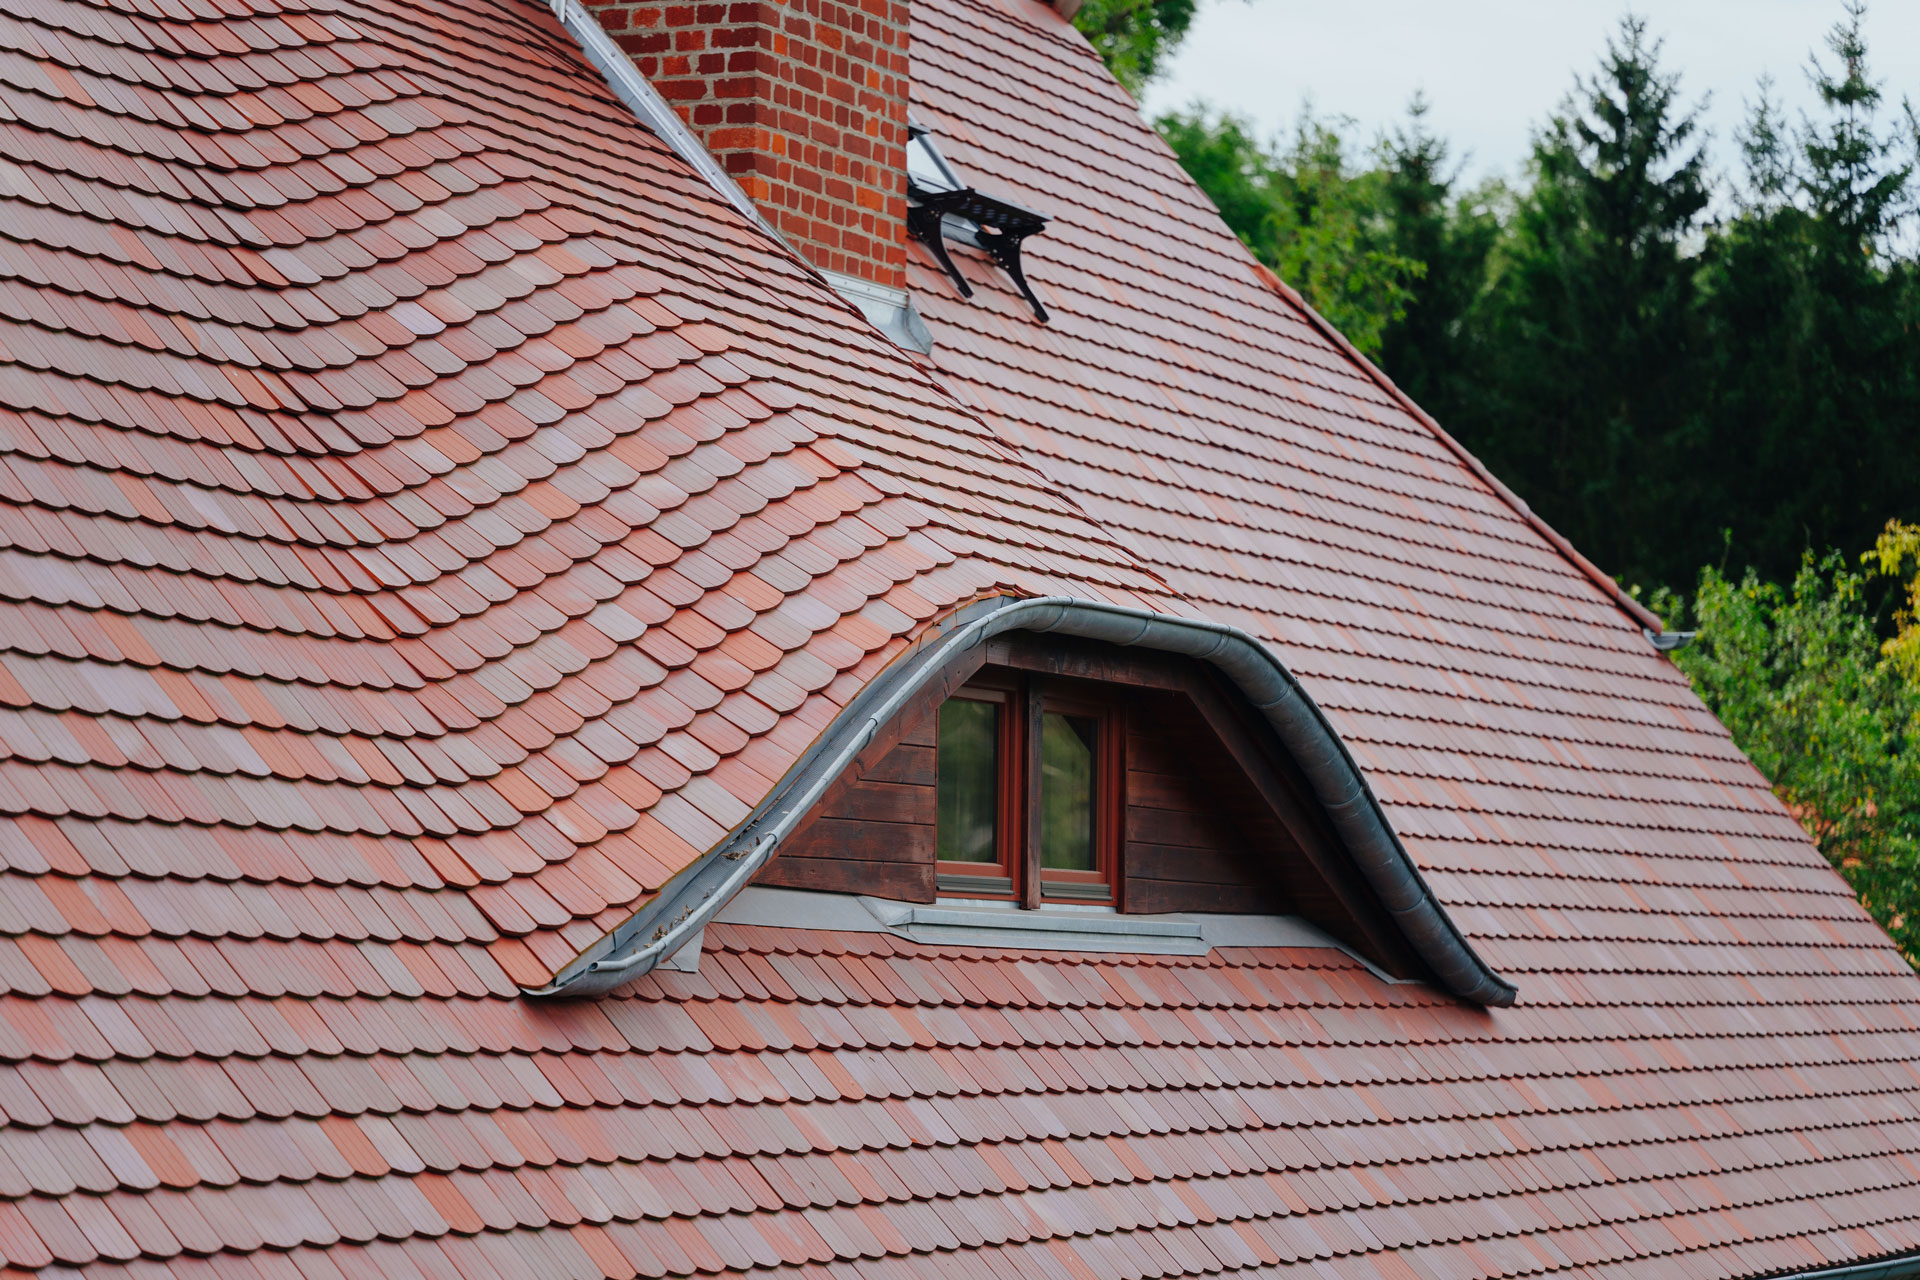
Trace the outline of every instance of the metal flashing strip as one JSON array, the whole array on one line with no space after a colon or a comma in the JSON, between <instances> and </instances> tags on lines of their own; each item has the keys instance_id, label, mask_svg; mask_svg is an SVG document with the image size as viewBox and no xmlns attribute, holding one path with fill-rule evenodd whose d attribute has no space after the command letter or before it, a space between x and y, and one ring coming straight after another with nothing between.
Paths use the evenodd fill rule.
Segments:
<instances>
[{"instance_id":1,"label":"metal flashing strip","mask_svg":"<svg viewBox=\"0 0 1920 1280\"><path fill-rule=\"evenodd\" d=\"M931 352L933 344L931 333L907 290L892 288L836 272L822 270L818 273L842 297L859 309L865 318L898 346L927 354Z\"/></svg>"},{"instance_id":2,"label":"metal flashing strip","mask_svg":"<svg viewBox=\"0 0 1920 1280\"><path fill-rule=\"evenodd\" d=\"M1920 1276L1920 1253L1909 1252L1895 1257L1860 1263L1848 1264L1790 1273L1773 1273L1780 1280L1914 1280Z\"/></svg>"},{"instance_id":3,"label":"metal flashing strip","mask_svg":"<svg viewBox=\"0 0 1920 1280\"><path fill-rule=\"evenodd\" d=\"M816 268L785 239L639 71L578 0L548 0L549 8L607 84L641 122L693 168L698 175L805 270L825 282L897 346L928 354L933 346L931 334L908 293Z\"/></svg>"},{"instance_id":4,"label":"metal flashing strip","mask_svg":"<svg viewBox=\"0 0 1920 1280\"><path fill-rule=\"evenodd\" d=\"M633 64L624 51L605 32L597 19L577 0L547 0L550 10L605 82L641 122L693 168L703 180L806 269L815 272L772 225Z\"/></svg>"},{"instance_id":5,"label":"metal flashing strip","mask_svg":"<svg viewBox=\"0 0 1920 1280\"><path fill-rule=\"evenodd\" d=\"M714 915L717 923L844 933L877 933L890 931L888 926L864 906L861 896L836 892L793 889L756 885L742 889Z\"/></svg>"},{"instance_id":6,"label":"metal flashing strip","mask_svg":"<svg viewBox=\"0 0 1920 1280\"><path fill-rule=\"evenodd\" d=\"M1217 947L1333 949L1365 966L1384 982L1397 983L1348 946L1305 919L1296 916L1189 913L1126 916L1099 909L1052 905L1033 911L1009 904L939 900L930 905L842 893L753 885L740 890L713 918L715 923L847 933L888 933L914 940L986 948L1069 950L1097 954L1202 954ZM954 936L931 937L934 930L946 930ZM1205 945L1194 949L1193 940L1202 939Z\"/></svg>"},{"instance_id":7,"label":"metal flashing strip","mask_svg":"<svg viewBox=\"0 0 1920 1280\"><path fill-rule=\"evenodd\" d=\"M1000 906L925 905L862 897L860 903L892 932L917 942L1004 948L1152 954L1204 955L1211 949L1198 922L1161 917L1019 909Z\"/></svg>"},{"instance_id":8,"label":"metal flashing strip","mask_svg":"<svg viewBox=\"0 0 1920 1280\"><path fill-rule=\"evenodd\" d=\"M1448 917L1389 824L1358 767L1319 707L1266 644L1238 628L1208 620L1153 613L1135 608L1058 596L986 599L941 619L860 692L735 831L680 873L629 919L564 967L549 985L526 992L538 996L598 994L643 974L678 948L740 891L890 718L952 659L1000 634L1018 630L1057 634L1180 655L1208 663L1229 680L1268 723L1309 782L1342 844L1410 945L1448 992L1489 1007L1512 1005L1517 989L1487 965Z\"/></svg>"}]
</instances>

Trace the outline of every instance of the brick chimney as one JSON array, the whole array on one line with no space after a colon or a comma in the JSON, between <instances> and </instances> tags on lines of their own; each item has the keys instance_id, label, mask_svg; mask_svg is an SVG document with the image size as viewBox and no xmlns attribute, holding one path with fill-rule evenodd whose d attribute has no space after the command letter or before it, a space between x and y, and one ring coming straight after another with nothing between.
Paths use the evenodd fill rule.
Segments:
<instances>
[{"instance_id":1,"label":"brick chimney","mask_svg":"<svg viewBox=\"0 0 1920 1280\"><path fill-rule=\"evenodd\" d=\"M818 268L895 290L905 287L908 7L906 0L744 0L684 3L659 0L584 0L604 28L779 231Z\"/></svg>"}]
</instances>

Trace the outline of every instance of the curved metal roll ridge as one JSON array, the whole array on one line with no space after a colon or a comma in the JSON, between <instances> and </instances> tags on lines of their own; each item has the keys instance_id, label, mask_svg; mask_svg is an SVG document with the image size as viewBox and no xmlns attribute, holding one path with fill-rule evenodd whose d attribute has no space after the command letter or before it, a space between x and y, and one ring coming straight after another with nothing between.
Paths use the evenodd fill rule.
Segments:
<instances>
[{"instance_id":1,"label":"curved metal roll ridge","mask_svg":"<svg viewBox=\"0 0 1920 1280\"><path fill-rule=\"evenodd\" d=\"M753 876L889 719L954 657L1009 630L1054 633L1183 656L1207 663L1222 673L1266 720L1310 784L1336 833L1410 946L1450 993L1478 1004L1505 1007L1514 1003L1517 989L1488 966L1446 915L1390 825L1355 762L1317 704L1269 648L1250 634L1226 624L1065 597L997 598L971 605L940 621L857 696L747 819L723 841L675 877L646 907L559 973L550 985L525 992L537 996L598 994L641 975L685 945Z\"/></svg>"}]
</instances>

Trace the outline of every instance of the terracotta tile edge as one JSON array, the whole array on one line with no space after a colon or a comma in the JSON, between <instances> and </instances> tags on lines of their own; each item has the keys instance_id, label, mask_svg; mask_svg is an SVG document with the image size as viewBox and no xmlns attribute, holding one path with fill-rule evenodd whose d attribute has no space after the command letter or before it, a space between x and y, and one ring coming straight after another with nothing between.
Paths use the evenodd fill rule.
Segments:
<instances>
[{"instance_id":1,"label":"terracotta tile edge","mask_svg":"<svg viewBox=\"0 0 1920 1280\"><path fill-rule=\"evenodd\" d=\"M1256 277L1298 310L1358 368L1428 430L1536 532L1606 594L1636 625L1657 632L1665 630L1663 621L1578 550L1532 509L1386 375L1384 371L1361 353L1300 294L1264 264L1253 262Z\"/></svg>"}]
</instances>

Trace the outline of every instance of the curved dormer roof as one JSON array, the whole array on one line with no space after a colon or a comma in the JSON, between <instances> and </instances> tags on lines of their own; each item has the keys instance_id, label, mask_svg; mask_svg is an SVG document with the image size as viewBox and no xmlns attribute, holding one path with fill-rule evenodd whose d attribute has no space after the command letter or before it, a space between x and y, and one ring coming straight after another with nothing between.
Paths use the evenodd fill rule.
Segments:
<instances>
[{"instance_id":1,"label":"curved dormer roof","mask_svg":"<svg viewBox=\"0 0 1920 1280\"><path fill-rule=\"evenodd\" d=\"M103 852L161 876L331 885L399 876L403 894L451 888L491 938L487 961L519 986L538 987L728 833L859 692L936 617L984 594L1068 595L1164 612L1198 613L647 133L532 5L370 6L175 15L59 0L13 26L16 41L5 307L5 607L9 761L0 812L81 827Z\"/></svg>"},{"instance_id":2,"label":"curved dormer roof","mask_svg":"<svg viewBox=\"0 0 1920 1280\"><path fill-rule=\"evenodd\" d=\"M187 53L165 19L109 18L99 40L184 76L203 98L227 79L262 122L212 112L197 140L226 163L142 149L196 116L184 87L147 88L140 110L53 78L41 102L80 135L48 146L49 180L19 199L39 275L14 321L18 599L52 628L110 639L20 656L24 756L16 813L99 820L108 846L205 829L267 839L323 882L337 841L372 842L401 864L432 848L471 874L470 899L500 936L493 959L527 989L654 920L657 894L737 842L819 737L941 616L981 595L1054 596L1195 618L1188 603L641 129L564 47L482 13L463 38L520 46L531 72L420 62L430 31L398 9L238 24L266 47L219 68ZM96 717L107 739L161 737L169 749L108 749L45 720ZM611 199L616 190L659 189L656 202ZM537 91L554 96L559 114L529 114ZM306 76L274 71L297 47ZM96 694L58 693L63 673Z\"/></svg>"},{"instance_id":3,"label":"curved dormer roof","mask_svg":"<svg viewBox=\"0 0 1920 1280\"><path fill-rule=\"evenodd\" d=\"M1217 670L1270 727L1287 757L1299 768L1330 827L1413 955L1453 994L1478 1004L1505 1006L1514 1003L1516 989L1487 966L1438 904L1390 826L1347 749L1312 699L1265 645L1235 628L1197 619L1058 596L984 601L926 629L907 653L871 682L746 819L655 899L536 995L588 994L614 989L680 951L746 886L887 722L958 655L1014 630L1071 636L1199 660Z\"/></svg>"}]
</instances>

